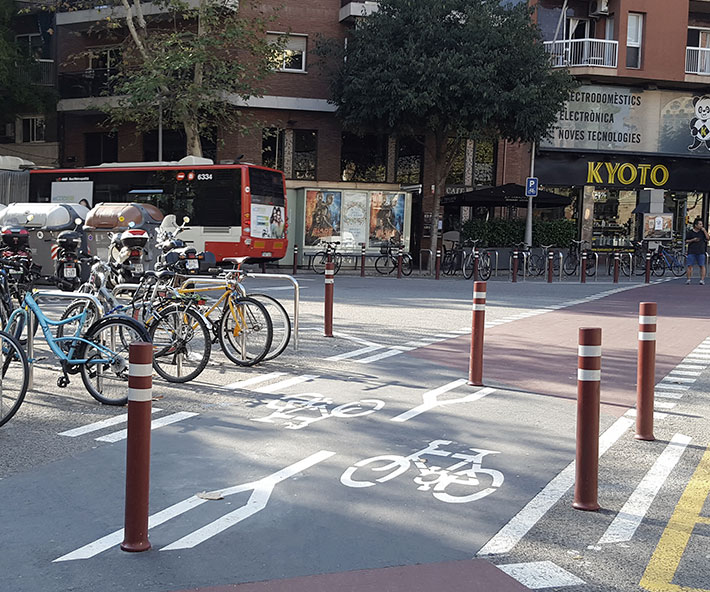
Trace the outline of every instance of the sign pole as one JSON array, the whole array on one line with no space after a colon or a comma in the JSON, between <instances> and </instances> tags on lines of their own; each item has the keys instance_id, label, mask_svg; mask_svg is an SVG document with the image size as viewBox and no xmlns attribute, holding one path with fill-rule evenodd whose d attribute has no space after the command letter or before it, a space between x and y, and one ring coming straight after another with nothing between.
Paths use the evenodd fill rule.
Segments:
<instances>
[{"instance_id":1,"label":"sign pole","mask_svg":"<svg viewBox=\"0 0 710 592\"><path fill-rule=\"evenodd\" d=\"M533 199L533 195L528 190L526 185L526 194L528 196L526 220L525 235L525 242L526 246L531 247L532 243ZM531 145L530 178L534 177L536 143L534 141Z\"/></svg>"}]
</instances>

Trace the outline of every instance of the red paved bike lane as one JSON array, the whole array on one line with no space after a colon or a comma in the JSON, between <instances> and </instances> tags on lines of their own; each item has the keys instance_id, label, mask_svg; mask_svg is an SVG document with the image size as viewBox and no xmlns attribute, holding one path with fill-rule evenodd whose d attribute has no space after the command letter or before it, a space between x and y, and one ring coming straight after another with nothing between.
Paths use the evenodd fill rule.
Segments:
<instances>
[{"instance_id":1,"label":"red paved bike lane","mask_svg":"<svg viewBox=\"0 0 710 592\"><path fill-rule=\"evenodd\" d=\"M710 291L708 287L674 282L640 287L589 302L515 321L487 329L485 334L483 378L486 385L565 398L576 401L576 381L578 328L583 327L602 327L602 369L601 398L606 411L619 416L635 405L638 334L638 304L643 301L658 302L656 382L669 373L689 352L710 335ZM415 350L407 354L460 370L463 378L468 375L470 335ZM495 297L489 288L488 307L495 305Z\"/></svg>"}]
</instances>

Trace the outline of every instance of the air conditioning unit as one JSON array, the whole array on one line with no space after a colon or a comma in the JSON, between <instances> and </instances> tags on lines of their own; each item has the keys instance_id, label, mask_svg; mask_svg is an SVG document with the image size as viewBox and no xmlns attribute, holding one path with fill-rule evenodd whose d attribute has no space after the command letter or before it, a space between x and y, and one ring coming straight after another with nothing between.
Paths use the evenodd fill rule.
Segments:
<instances>
[{"instance_id":1,"label":"air conditioning unit","mask_svg":"<svg viewBox=\"0 0 710 592\"><path fill-rule=\"evenodd\" d=\"M591 0L589 4L589 17L597 17L609 15L609 0Z\"/></svg>"}]
</instances>

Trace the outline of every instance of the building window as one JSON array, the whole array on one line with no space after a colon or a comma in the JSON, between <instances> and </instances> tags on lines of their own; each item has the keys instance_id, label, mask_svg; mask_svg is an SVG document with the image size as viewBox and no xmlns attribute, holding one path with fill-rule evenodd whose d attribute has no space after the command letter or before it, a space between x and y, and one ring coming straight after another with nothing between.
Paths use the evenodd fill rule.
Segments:
<instances>
[{"instance_id":1,"label":"building window","mask_svg":"<svg viewBox=\"0 0 710 592\"><path fill-rule=\"evenodd\" d=\"M316 180L317 162L317 131L313 130L294 130L293 172L293 179Z\"/></svg>"},{"instance_id":2,"label":"building window","mask_svg":"<svg viewBox=\"0 0 710 592\"><path fill-rule=\"evenodd\" d=\"M306 60L307 36L291 34L287 36L282 53L278 56L276 65L279 70L286 72L306 72ZM277 43L283 38L283 34L273 33L269 33L268 38L272 43Z\"/></svg>"},{"instance_id":3,"label":"building window","mask_svg":"<svg viewBox=\"0 0 710 592\"><path fill-rule=\"evenodd\" d=\"M473 177L474 186L494 186L495 161L495 148L496 144L492 141L488 140L480 140L475 142Z\"/></svg>"},{"instance_id":4,"label":"building window","mask_svg":"<svg viewBox=\"0 0 710 592\"><path fill-rule=\"evenodd\" d=\"M626 64L627 68L632 68L637 69L641 67L641 51L642 41L643 15L640 13L632 13L630 12L628 16L626 51Z\"/></svg>"},{"instance_id":5,"label":"building window","mask_svg":"<svg viewBox=\"0 0 710 592\"><path fill-rule=\"evenodd\" d=\"M37 116L35 117L21 117L22 137L21 141L25 143L34 142L45 142L45 118L42 116Z\"/></svg>"},{"instance_id":6,"label":"building window","mask_svg":"<svg viewBox=\"0 0 710 592\"><path fill-rule=\"evenodd\" d=\"M446 181L446 185L456 185L463 186L465 182L466 154L466 139L459 139L457 149L447 176ZM452 149L453 144L456 140L453 138L449 138L449 149Z\"/></svg>"},{"instance_id":7,"label":"building window","mask_svg":"<svg viewBox=\"0 0 710 592\"><path fill-rule=\"evenodd\" d=\"M368 134L361 136L344 131L342 135L341 154L341 177L343 181L372 182L386 182L387 145L387 135Z\"/></svg>"},{"instance_id":8,"label":"building window","mask_svg":"<svg viewBox=\"0 0 710 592\"><path fill-rule=\"evenodd\" d=\"M121 47L98 47L90 49L89 58L89 69L96 70L117 70L121 62Z\"/></svg>"},{"instance_id":9,"label":"building window","mask_svg":"<svg viewBox=\"0 0 710 592\"><path fill-rule=\"evenodd\" d=\"M117 134L105 132L85 133L85 166L91 166L109 162L118 162L118 149Z\"/></svg>"},{"instance_id":10,"label":"building window","mask_svg":"<svg viewBox=\"0 0 710 592\"><path fill-rule=\"evenodd\" d=\"M162 161L175 161L179 160L187 155L186 145L187 143L185 133L183 129L162 129ZM159 141L158 134L158 130L151 130L143 134L143 160L149 162L159 161L158 147ZM202 147L203 157L216 160L216 139L215 131L211 130L205 134L200 136L200 140Z\"/></svg>"},{"instance_id":11,"label":"building window","mask_svg":"<svg viewBox=\"0 0 710 592\"><path fill-rule=\"evenodd\" d=\"M262 165L280 170L283 170L284 162L284 130L277 128L264 128L262 131Z\"/></svg>"},{"instance_id":12,"label":"building window","mask_svg":"<svg viewBox=\"0 0 710 592\"><path fill-rule=\"evenodd\" d=\"M49 59L49 45L45 45L41 34L37 33L27 34L17 35L15 38L22 54L27 57L37 59Z\"/></svg>"},{"instance_id":13,"label":"building window","mask_svg":"<svg viewBox=\"0 0 710 592\"><path fill-rule=\"evenodd\" d=\"M422 167L424 147L424 137L410 137L399 137L397 148L396 175L396 182L405 185L415 185L422 183Z\"/></svg>"}]
</instances>

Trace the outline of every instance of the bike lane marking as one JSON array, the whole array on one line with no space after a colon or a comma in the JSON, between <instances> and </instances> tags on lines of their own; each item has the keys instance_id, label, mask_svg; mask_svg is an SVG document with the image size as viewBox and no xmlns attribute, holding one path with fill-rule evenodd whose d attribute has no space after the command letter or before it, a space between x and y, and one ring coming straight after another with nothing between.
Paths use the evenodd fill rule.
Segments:
<instances>
[{"instance_id":1,"label":"bike lane marking","mask_svg":"<svg viewBox=\"0 0 710 592\"><path fill-rule=\"evenodd\" d=\"M337 361L354 357L381 349L384 349L385 346L380 346L375 345L364 347L359 349L325 358L326 361Z\"/></svg>"},{"instance_id":2,"label":"bike lane marking","mask_svg":"<svg viewBox=\"0 0 710 592\"><path fill-rule=\"evenodd\" d=\"M679 461L691 440L690 437L680 434L676 434L641 481L597 543L597 545L630 541L647 513L656 496Z\"/></svg>"},{"instance_id":3,"label":"bike lane marking","mask_svg":"<svg viewBox=\"0 0 710 592\"><path fill-rule=\"evenodd\" d=\"M222 498L246 491L254 490L246 505L199 529L162 549L192 547L225 530L235 524L262 510L267 505L275 485L335 455L335 452L322 450L268 476L258 480L209 493L218 493ZM122 528L54 560L52 563L91 558L121 543L125 535ZM149 529L154 528L199 506L210 500L205 497L192 496L149 516Z\"/></svg>"},{"instance_id":4,"label":"bike lane marking","mask_svg":"<svg viewBox=\"0 0 710 592\"><path fill-rule=\"evenodd\" d=\"M57 435L68 437L76 437L104 429L105 428L127 422L128 417L127 413L91 423L59 433ZM157 413L163 410L160 408L152 408L150 412Z\"/></svg>"},{"instance_id":5,"label":"bike lane marking","mask_svg":"<svg viewBox=\"0 0 710 592\"><path fill-rule=\"evenodd\" d=\"M492 388L483 388L475 392L456 399L442 400L437 399L440 395L464 385L468 383L466 379L459 379L422 394L423 403L416 407L398 415L392 418L391 421L400 422L405 422L412 418L436 408L458 403L472 402L480 399L496 391Z\"/></svg>"},{"instance_id":6,"label":"bike lane marking","mask_svg":"<svg viewBox=\"0 0 710 592\"><path fill-rule=\"evenodd\" d=\"M313 380L319 377L315 375L304 374L306 375L295 376L279 382L268 385L253 390L253 392L265 394L270 394L292 386Z\"/></svg>"},{"instance_id":7,"label":"bike lane marking","mask_svg":"<svg viewBox=\"0 0 710 592\"><path fill-rule=\"evenodd\" d=\"M495 555L510 552L517 544L535 525L562 497L574 484L575 476L575 461L573 461L550 481L546 487L540 492L477 552L476 556ZM600 457L636 422L628 417L621 417L599 437L599 455Z\"/></svg>"},{"instance_id":8,"label":"bike lane marking","mask_svg":"<svg viewBox=\"0 0 710 592\"><path fill-rule=\"evenodd\" d=\"M178 412L173 414L156 419L151 421L151 431L161 427L175 423L198 415L197 413L191 412ZM95 438L96 441L114 443L127 438L128 430L124 429L99 437Z\"/></svg>"},{"instance_id":9,"label":"bike lane marking","mask_svg":"<svg viewBox=\"0 0 710 592\"><path fill-rule=\"evenodd\" d=\"M696 526L701 524L710 525L710 517L701 515L706 501L710 494L710 447L709 445L696 470L684 491L667 525L647 566L639 585L649 592L710 592L708 589L696 589L678 585L672 583L678 570L684 553Z\"/></svg>"},{"instance_id":10,"label":"bike lane marking","mask_svg":"<svg viewBox=\"0 0 710 592\"><path fill-rule=\"evenodd\" d=\"M242 388L263 382L282 376L286 374L285 372L273 372L265 374L256 376L251 378L236 382L225 385L223 388L231 390L238 389L242 389Z\"/></svg>"}]
</instances>

